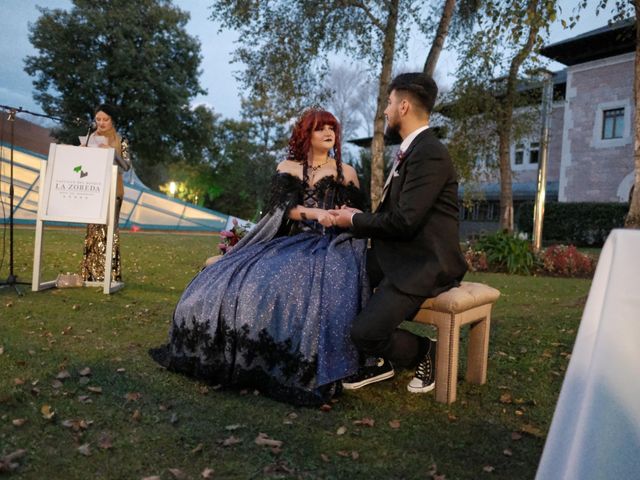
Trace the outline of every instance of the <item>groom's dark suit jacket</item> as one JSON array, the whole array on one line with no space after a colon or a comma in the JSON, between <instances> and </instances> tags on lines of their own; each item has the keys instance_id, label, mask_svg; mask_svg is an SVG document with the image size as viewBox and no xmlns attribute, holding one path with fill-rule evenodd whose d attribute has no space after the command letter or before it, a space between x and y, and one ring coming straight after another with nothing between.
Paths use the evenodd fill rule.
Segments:
<instances>
[{"instance_id":1,"label":"groom's dark suit jacket","mask_svg":"<svg viewBox=\"0 0 640 480\"><path fill-rule=\"evenodd\" d=\"M357 236L372 238L372 250L384 274L396 288L408 294L432 297L457 284L465 274L467 265L459 247L458 192L457 176L446 148L437 138L430 128L418 135L404 153L397 175L392 180L384 199L375 212L358 214L353 217L353 231Z\"/></svg>"}]
</instances>

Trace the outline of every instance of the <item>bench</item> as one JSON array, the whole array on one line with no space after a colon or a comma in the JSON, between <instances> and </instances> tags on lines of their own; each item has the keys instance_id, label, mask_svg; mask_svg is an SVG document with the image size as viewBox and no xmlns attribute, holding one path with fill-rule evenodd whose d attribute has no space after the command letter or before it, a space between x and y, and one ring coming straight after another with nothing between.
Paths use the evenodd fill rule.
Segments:
<instances>
[{"instance_id":1,"label":"bench","mask_svg":"<svg viewBox=\"0 0 640 480\"><path fill-rule=\"evenodd\" d=\"M460 327L464 325L470 325L466 375L465 379L470 383L479 384L486 383L491 310L493 305L501 295L497 289L482 284L462 281L460 285L424 302L415 317L414 321L435 326L437 330L436 371L436 386L435 393L436 401L444 403L453 403L456 399L456 393L459 353Z\"/></svg>"}]
</instances>

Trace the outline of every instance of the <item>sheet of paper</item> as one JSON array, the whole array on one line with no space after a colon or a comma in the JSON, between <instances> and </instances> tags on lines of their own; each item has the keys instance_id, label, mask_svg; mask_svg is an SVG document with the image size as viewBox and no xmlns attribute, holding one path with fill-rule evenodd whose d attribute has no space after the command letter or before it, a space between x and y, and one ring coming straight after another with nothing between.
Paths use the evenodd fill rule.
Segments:
<instances>
[{"instance_id":1,"label":"sheet of paper","mask_svg":"<svg viewBox=\"0 0 640 480\"><path fill-rule=\"evenodd\" d=\"M88 144L85 146L92 147L98 147L102 144L108 144L106 137L97 135L91 135ZM86 136L79 136L80 144L84 146L86 142Z\"/></svg>"}]
</instances>

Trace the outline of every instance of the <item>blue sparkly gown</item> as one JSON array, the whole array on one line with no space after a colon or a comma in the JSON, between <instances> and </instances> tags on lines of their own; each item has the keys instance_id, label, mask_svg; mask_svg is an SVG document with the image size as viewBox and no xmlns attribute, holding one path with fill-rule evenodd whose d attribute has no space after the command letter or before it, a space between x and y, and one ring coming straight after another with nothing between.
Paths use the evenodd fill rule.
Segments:
<instances>
[{"instance_id":1,"label":"blue sparkly gown","mask_svg":"<svg viewBox=\"0 0 640 480\"><path fill-rule=\"evenodd\" d=\"M365 265L366 241L337 228L325 228L314 221L294 221L288 218L288 211L297 205L328 208L345 204L362 208L362 195L353 184L345 185L331 177L324 177L310 189L299 177L279 172L274 176L269 212L229 253L202 271L188 285L176 307L168 345L150 351L153 358L168 369L228 387L257 389L262 393L276 399L299 405L317 405L327 402L340 388L339 380L356 372L358 367L358 354L350 339L351 323L369 297Z\"/></svg>"}]
</instances>

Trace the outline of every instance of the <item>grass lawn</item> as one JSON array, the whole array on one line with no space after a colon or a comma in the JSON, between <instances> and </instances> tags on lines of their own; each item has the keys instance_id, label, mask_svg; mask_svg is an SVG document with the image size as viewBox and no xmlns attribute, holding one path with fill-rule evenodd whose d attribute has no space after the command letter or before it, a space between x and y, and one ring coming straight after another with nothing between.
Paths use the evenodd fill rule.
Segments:
<instances>
[{"instance_id":1,"label":"grass lawn","mask_svg":"<svg viewBox=\"0 0 640 480\"><path fill-rule=\"evenodd\" d=\"M107 296L98 289L62 289L33 293L24 285L25 295L19 298L10 288L0 289L0 457L23 448L28 452L16 462L21 466L5 477L25 479L85 479L200 478L206 468L214 471L208 478L225 479L276 478L329 479L532 479L535 474L590 284L589 280L482 274L468 275L467 279L489 284L502 292L492 320L488 382L484 387L459 383L457 402L449 406L436 403L432 394L414 395L405 391L412 372L402 371L394 379L342 395L330 410L297 408L262 397L258 392L224 391L161 369L147 356L147 349L165 342L174 306L182 290L217 245L216 236L122 232L124 290ZM53 279L58 272L80 271L83 231L46 229L42 280ZM31 281L34 229L15 230L15 271L21 281ZM260 432L284 443L279 449L255 443ZM8 276L6 257L0 279ZM410 326L427 332L429 327Z\"/></svg>"}]
</instances>

